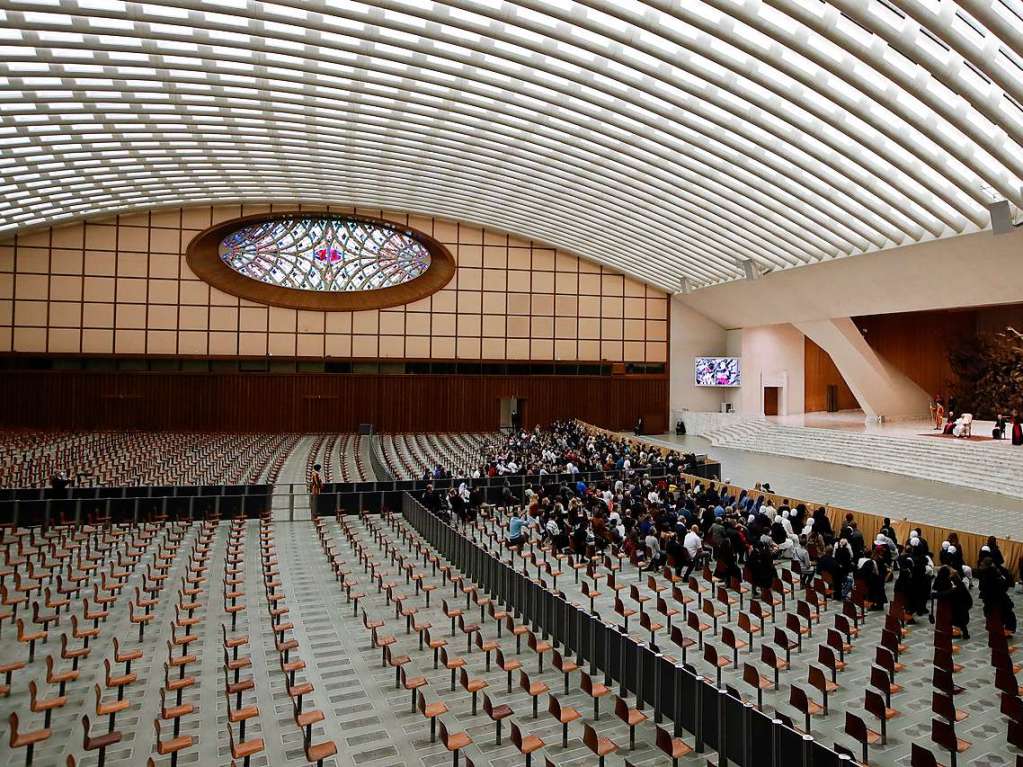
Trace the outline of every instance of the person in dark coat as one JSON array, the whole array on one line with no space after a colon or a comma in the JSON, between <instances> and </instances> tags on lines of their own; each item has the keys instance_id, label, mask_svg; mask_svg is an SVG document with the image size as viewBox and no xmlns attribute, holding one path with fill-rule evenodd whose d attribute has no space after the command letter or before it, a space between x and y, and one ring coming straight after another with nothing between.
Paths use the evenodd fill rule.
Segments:
<instances>
[{"instance_id":1,"label":"person in dark coat","mask_svg":"<svg viewBox=\"0 0 1023 767\"><path fill-rule=\"evenodd\" d=\"M968 640L970 636L968 628L970 610L972 606L972 598L958 573L949 566L942 566L935 579L931 596L937 601L939 610L944 606L950 611L952 625L961 630L963 640Z\"/></svg>"},{"instance_id":2,"label":"person in dark coat","mask_svg":"<svg viewBox=\"0 0 1023 767\"><path fill-rule=\"evenodd\" d=\"M767 545L758 540L753 546L748 556L748 564L750 568L751 578L754 588L762 590L771 587L777 575L774 564L772 555Z\"/></svg>"},{"instance_id":3,"label":"person in dark coat","mask_svg":"<svg viewBox=\"0 0 1023 767\"><path fill-rule=\"evenodd\" d=\"M978 567L979 591L984 607L984 614L986 618L997 612L1000 616L1003 627L1010 632L1015 632L1017 622L1012 601L1008 594L1014 584L1014 580L1008 570L994 562L991 557L985 557Z\"/></svg>"},{"instance_id":4,"label":"person in dark coat","mask_svg":"<svg viewBox=\"0 0 1023 767\"><path fill-rule=\"evenodd\" d=\"M872 603L871 610L882 611L887 600L885 589L885 584L887 573L887 568L882 554L879 548L875 548L869 557L865 557L860 564L857 573L858 577L861 578L866 588L866 599Z\"/></svg>"}]
</instances>

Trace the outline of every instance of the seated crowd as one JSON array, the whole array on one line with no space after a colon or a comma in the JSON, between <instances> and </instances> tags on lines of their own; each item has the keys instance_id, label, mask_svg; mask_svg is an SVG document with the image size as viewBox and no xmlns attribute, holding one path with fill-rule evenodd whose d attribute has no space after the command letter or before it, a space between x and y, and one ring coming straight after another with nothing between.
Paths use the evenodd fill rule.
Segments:
<instances>
[{"instance_id":1,"label":"seated crowd","mask_svg":"<svg viewBox=\"0 0 1023 767\"><path fill-rule=\"evenodd\" d=\"M918 616L933 615L934 600L948 601L955 625L967 639L969 616L973 601L970 591L976 581L986 615L998 609L1007 628L1014 631L1016 620L1009 592L1015 581L993 536L982 546L975 568L966 563L955 532L937 546L915 528L901 543L887 517L873 541L866 541L851 513L836 532L823 506L811 511L803 504L773 506L760 490L770 494L770 485L722 496L711 484L684 480L686 459L677 453L645 452L625 441L590 432L574 422L514 435L491 451L486 470L531 474L620 469L622 476L588 485L582 481L526 487L524 499L517 499L507 487L502 505L516 509L508 526L508 545L517 546L529 539L549 541L556 549L586 559L613 546L645 570L658 571L668 566L685 579L695 570L710 564L715 576L732 583L746 576L755 588L772 588L780 561L788 560L806 583L821 576L839 597L847 598L859 582L876 611L885 610L887 583L904 598L908 613ZM468 481L442 494L428 488L423 500L427 508L465 520L474 518L483 504L483 494ZM636 469L655 467L660 470L645 478Z\"/></svg>"},{"instance_id":2,"label":"seated crowd","mask_svg":"<svg viewBox=\"0 0 1023 767\"><path fill-rule=\"evenodd\" d=\"M520 430L480 444L478 448L482 458L478 466L469 473L467 478L514 476L546 476L552 474L574 474L617 470L626 472L648 469L657 474L676 474L696 463L696 456L672 451L646 450L625 439L594 431L576 421L562 421L542 429L538 426L531 430ZM439 464L423 478L452 478L451 470Z\"/></svg>"}]
</instances>

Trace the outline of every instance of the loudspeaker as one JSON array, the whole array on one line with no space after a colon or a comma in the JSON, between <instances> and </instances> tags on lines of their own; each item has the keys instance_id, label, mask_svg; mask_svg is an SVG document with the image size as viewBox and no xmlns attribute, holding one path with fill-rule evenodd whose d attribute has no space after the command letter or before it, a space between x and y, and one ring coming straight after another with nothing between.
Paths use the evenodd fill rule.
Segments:
<instances>
[{"instance_id":1,"label":"loudspeaker","mask_svg":"<svg viewBox=\"0 0 1023 767\"><path fill-rule=\"evenodd\" d=\"M1013 227L1012 217L1009 202L1004 200L988 204L988 209L991 217L992 233L995 235L1006 234L1012 231Z\"/></svg>"},{"instance_id":2,"label":"loudspeaker","mask_svg":"<svg viewBox=\"0 0 1023 767\"><path fill-rule=\"evenodd\" d=\"M757 263L751 259L737 259L737 262L743 272L744 278L748 280L756 280L761 276L761 272Z\"/></svg>"}]
</instances>

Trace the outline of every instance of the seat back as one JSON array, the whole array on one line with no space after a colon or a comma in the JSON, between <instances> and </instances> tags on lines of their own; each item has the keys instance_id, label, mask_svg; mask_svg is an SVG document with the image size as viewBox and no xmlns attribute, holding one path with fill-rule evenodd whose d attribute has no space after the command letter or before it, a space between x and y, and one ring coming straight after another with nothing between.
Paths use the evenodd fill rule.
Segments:
<instances>
[{"instance_id":1,"label":"seat back","mask_svg":"<svg viewBox=\"0 0 1023 767\"><path fill-rule=\"evenodd\" d=\"M911 744L911 756L910 767L939 767L934 754L929 750L915 743Z\"/></svg>"},{"instance_id":2,"label":"seat back","mask_svg":"<svg viewBox=\"0 0 1023 767\"><path fill-rule=\"evenodd\" d=\"M885 700L877 691L867 688L864 693L864 707L866 711L881 720L886 719L887 711Z\"/></svg>"},{"instance_id":3,"label":"seat back","mask_svg":"<svg viewBox=\"0 0 1023 767\"><path fill-rule=\"evenodd\" d=\"M820 691L825 693L827 685L827 680L822 670L817 666L811 664L808 667L808 683Z\"/></svg>"},{"instance_id":4,"label":"seat back","mask_svg":"<svg viewBox=\"0 0 1023 767\"><path fill-rule=\"evenodd\" d=\"M743 681L755 688L759 687L760 674L756 667L747 662L743 666Z\"/></svg>"},{"instance_id":5,"label":"seat back","mask_svg":"<svg viewBox=\"0 0 1023 767\"><path fill-rule=\"evenodd\" d=\"M932 741L944 749L953 752L958 751L958 740L953 725L941 719L936 718L932 718L931 727L931 737Z\"/></svg>"},{"instance_id":6,"label":"seat back","mask_svg":"<svg viewBox=\"0 0 1023 767\"><path fill-rule=\"evenodd\" d=\"M849 711L846 710L845 733L860 743L865 743L867 740L867 727L861 718Z\"/></svg>"},{"instance_id":7,"label":"seat back","mask_svg":"<svg viewBox=\"0 0 1023 767\"><path fill-rule=\"evenodd\" d=\"M809 709L809 702L805 691L795 685L791 685L790 689L789 704L805 715Z\"/></svg>"}]
</instances>

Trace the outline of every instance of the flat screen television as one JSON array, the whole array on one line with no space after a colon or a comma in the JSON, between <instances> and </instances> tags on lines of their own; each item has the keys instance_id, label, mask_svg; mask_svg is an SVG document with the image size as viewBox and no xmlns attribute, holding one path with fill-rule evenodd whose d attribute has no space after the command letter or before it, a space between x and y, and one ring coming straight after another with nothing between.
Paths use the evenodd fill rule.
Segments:
<instances>
[{"instance_id":1,"label":"flat screen television","mask_svg":"<svg viewBox=\"0 0 1023 767\"><path fill-rule=\"evenodd\" d=\"M741 371L740 358L734 357L709 357L697 356L695 360L695 382L697 386L720 387L736 387L741 386Z\"/></svg>"}]
</instances>

